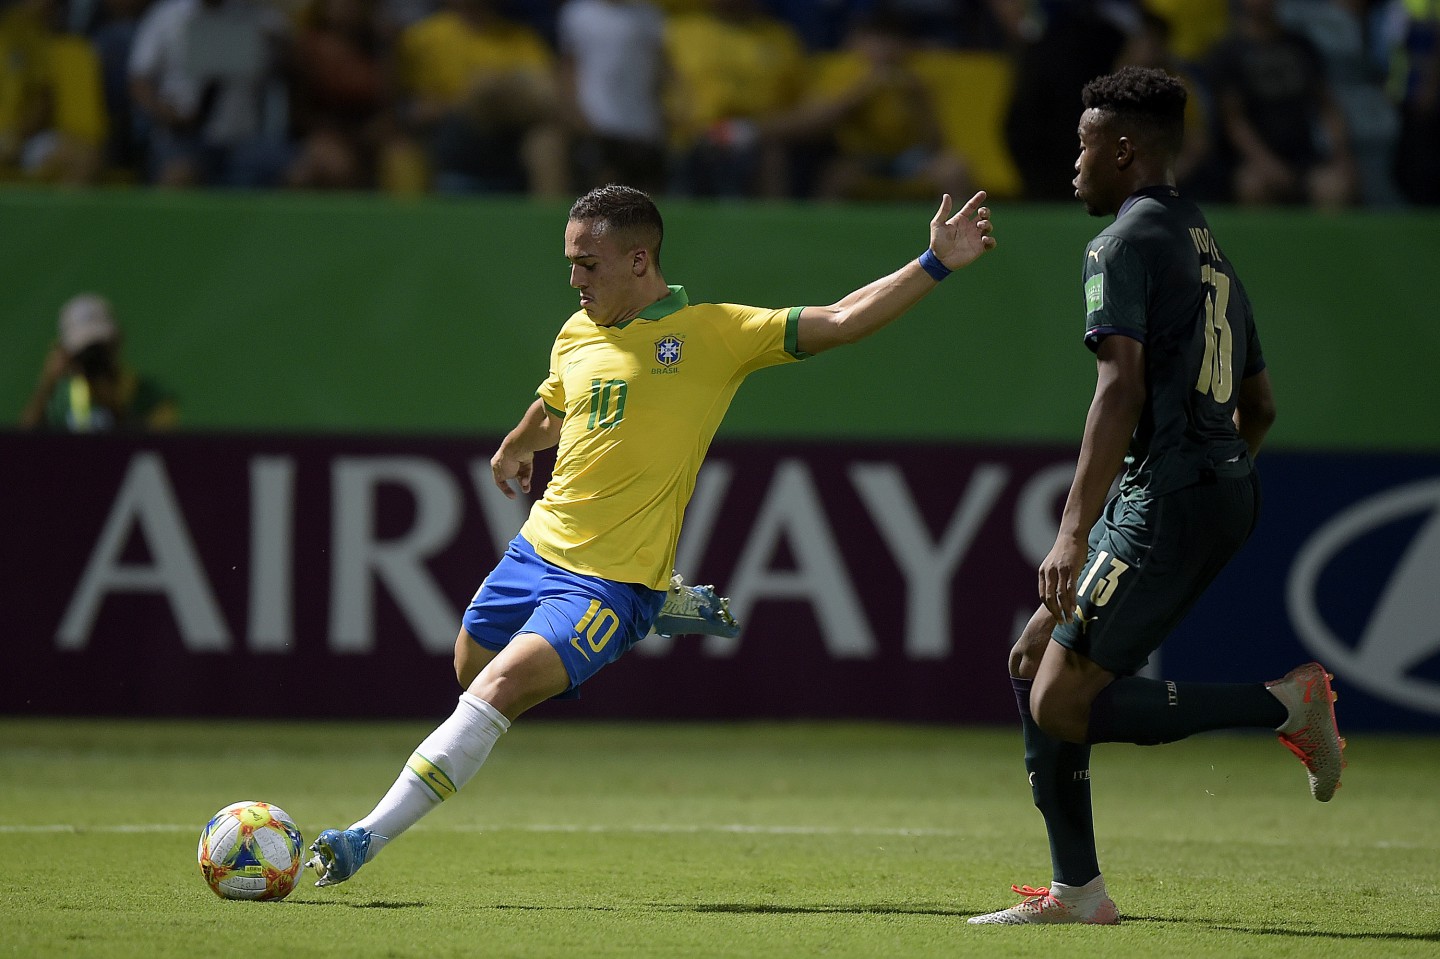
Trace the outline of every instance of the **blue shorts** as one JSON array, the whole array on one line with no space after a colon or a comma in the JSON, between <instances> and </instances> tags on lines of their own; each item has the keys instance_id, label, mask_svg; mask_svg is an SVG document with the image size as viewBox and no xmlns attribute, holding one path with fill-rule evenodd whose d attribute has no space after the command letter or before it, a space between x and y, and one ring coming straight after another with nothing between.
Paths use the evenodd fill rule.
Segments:
<instances>
[{"instance_id":1,"label":"blue shorts","mask_svg":"<svg viewBox=\"0 0 1440 959\"><path fill-rule=\"evenodd\" d=\"M469 604L463 618L463 628L480 646L498 653L517 635L531 632L545 638L561 657L571 682L570 690L559 698L576 698L579 686L646 636L667 595L639 584L621 583L566 570L542 559L525 539L517 535Z\"/></svg>"}]
</instances>

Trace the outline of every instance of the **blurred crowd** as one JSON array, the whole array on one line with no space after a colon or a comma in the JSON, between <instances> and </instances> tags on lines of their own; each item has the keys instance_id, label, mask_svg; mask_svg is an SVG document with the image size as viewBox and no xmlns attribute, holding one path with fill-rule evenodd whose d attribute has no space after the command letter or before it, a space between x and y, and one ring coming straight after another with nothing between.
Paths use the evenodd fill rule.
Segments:
<instances>
[{"instance_id":1,"label":"blurred crowd","mask_svg":"<svg viewBox=\"0 0 1440 959\"><path fill-rule=\"evenodd\" d=\"M393 194L504 192L563 197L615 180L667 195L864 200L928 198L983 187L1012 198L1059 201L1070 197L1080 88L1090 78L1125 64L1162 66L1184 79L1193 94L1180 184L1201 199L1257 205L1376 206L1440 203L1440 0L0 0L0 181L381 191Z\"/></svg>"}]
</instances>

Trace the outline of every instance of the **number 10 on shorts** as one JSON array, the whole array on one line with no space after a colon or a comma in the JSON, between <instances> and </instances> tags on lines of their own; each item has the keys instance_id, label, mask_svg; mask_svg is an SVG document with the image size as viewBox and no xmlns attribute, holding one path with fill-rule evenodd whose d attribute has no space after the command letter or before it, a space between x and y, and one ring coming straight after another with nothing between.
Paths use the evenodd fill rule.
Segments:
<instances>
[{"instance_id":1,"label":"number 10 on shorts","mask_svg":"<svg viewBox=\"0 0 1440 959\"><path fill-rule=\"evenodd\" d=\"M591 658L591 653L601 653L613 637L619 626L619 618L609 607L603 608L599 600L592 600L586 613L576 625L575 633L570 642L588 662Z\"/></svg>"}]
</instances>

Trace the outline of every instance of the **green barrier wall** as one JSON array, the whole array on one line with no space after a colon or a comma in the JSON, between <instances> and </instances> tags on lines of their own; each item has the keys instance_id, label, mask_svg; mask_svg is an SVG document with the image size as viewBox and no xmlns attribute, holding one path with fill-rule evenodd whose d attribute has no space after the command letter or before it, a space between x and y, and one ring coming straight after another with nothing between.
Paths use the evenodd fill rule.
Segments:
<instances>
[{"instance_id":1,"label":"green barrier wall","mask_svg":"<svg viewBox=\"0 0 1440 959\"><path fill-rule=\"evenodd\" d=\"M0 193L5 281L0 287L0 418L13 423L34 381L64 299L86 289L112 298L127 332L129 357L178 392L187 429L503 433L522 412L544 374L550 338L575 304L560 243L566 207L518 199L403 202L379 198L134 193ZM1093 382L1093 362L1082 346L1081 250L1102 224L1075 208L1009 205L995 209L1000 249L946 283L907 318L861 345L752 377L732 409L722 435L1074 442L1078 438ZM1211 222L1254 300L1281 407L1274 443L1293 447L1440 449L1439 217L1433 214L1345 214L1214 210ZM663 262L669 282L686 284L694 298L778 306L828 302L923 250L931 209L718 204L669 201Z\"/></svg>"}]
</instances>

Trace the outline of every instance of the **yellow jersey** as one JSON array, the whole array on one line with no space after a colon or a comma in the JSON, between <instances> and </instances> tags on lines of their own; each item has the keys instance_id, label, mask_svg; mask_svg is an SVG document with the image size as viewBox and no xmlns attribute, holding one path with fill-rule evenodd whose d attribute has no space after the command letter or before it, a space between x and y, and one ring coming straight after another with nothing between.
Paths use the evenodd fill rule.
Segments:
<instances>
[{"instance_id":1,"label":"yellow jersey","mask_svg":"<svg viewBox=\"0 0 1440 959\"><path fill-rule=\"evenodd\" d=\"M109 132L103 94L100 61L91 42L83 37L53 32L33 7L16 5L0 15L0 156L15 160L24 140L36 131L25 129L39 105L43 104L43 126L89 146L99 146Z\"/></svg>"},{"instance_id":2,"label":"yellow jersey","mask_svg":"<svg viewBox=\"0 0 1440 959\"><path fill-rule=\"evenodd\" d=\"M834 139L841 153L856 157L894 157L916 148L932 149L939 145L933 139L940 129L932 103L919 75L906 66L904 74L892 73L885 83L877 85L863 102L840 122L834 132ZM846 50L814 57L806 98L810 102L826 102L842 98L868 77L872 67L858 54Z\"/></svg>"},{"instance_id":3,"label":"yellow jersey","mask_svg":"<svg viewBox=\"0 0 1440 959\"><path fill-rule=\"evenodd\" d=\"M683 516L705 454L742 380L755 370L805 358L796 343L800 307L777 310L730 304L690 304L684 288L672 285L670 294L628 321L611 327L596 325L582 310L569 317L552 346L549 375L536 393L551 413L563 418L554 471L543 497L534 504L521 533L544 559L572 571L663 590L668 587Z\"/></svg>"},{"instance_id":4,"label":"yellow jersey","mask_svg":"<svg viewBox=\"0 0 1440 959\"><path fill-rule=\"evenodd\" d=\"M706 13L675 15L668 20L665 38L666 53L676 78L668 93L678 139L686 143L717 122L737 117L751 119L791 107L801 89L805 64L804 49L797 33L782 21L761 15L737 22Z\"/></svg>"},{"instance_id":5,"label":"yellow jersey","mask_svg":"<svg viewBox=\"0 0 1440 959\"><path fill-rule=\"evenodd\" d=\"M477 29L454 11L443 10L416 22L402 32L398 45L398 70L400 85L407 93L433 99L449 105L459 105L471 94L479 77L516 72L549 75L553 58L538 33L524 25L501 20L494 21L483 30Z\"/></svg>"}]
</instances>

